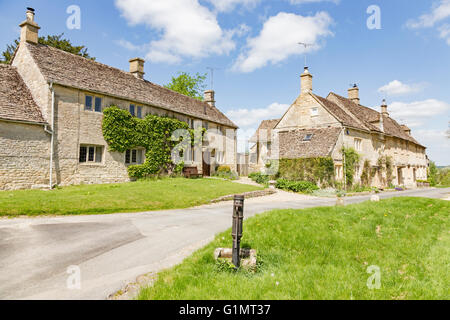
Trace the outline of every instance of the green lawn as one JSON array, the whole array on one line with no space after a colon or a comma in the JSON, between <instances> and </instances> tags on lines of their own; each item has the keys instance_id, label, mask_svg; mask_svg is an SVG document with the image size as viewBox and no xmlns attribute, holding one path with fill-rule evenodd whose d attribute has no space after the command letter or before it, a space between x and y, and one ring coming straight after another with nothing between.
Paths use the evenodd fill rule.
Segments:
<instances>
[{"instance_id":1,"label":"green lawn","mask_svg":"<svg viewBox=\"0 0 450 320\"><path fill-rule=\"evenodd\" d=\"M50 191L35 190L9 191L0 192L0 216L37 215L103 214L110 213L147 211L165 209L184 208L204 204L221 196L261 189L257 187L215 179L198 179L168 178L166 179L107 185L87 185L67 187Z\"/></svg>"},{"instance_id":2,"label":"green lawn","mask_svg":"<svg viewBox=\"0 0 450 320\"><path fill-rule=\"evenodd\" d=\"M269 212L247 220L244 225L244 245L257 249L261 264L257 273L222 271L213 259L213 249L219 247L231 247L230 230L218 235L213 242L195 253L178 266L162 272L153 287L142 289L138 299L334 299L448 299L450 295L449 265L450 261L450 245L449 202L445 201L419 198L397 198L374 203L369 202L345 207L317 208L302 210L286 210ZM381 289L368 289L367 281L371 274L367 273L367 268L373 265L380 267Z\"/></svg>"}]
</instances>

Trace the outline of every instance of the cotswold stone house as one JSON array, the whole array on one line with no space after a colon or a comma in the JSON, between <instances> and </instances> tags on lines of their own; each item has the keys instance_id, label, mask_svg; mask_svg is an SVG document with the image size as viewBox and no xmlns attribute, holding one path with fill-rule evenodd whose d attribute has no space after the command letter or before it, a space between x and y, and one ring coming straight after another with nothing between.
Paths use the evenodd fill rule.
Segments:
<instances>
[{"instance_id":1,"label":"cotswold stone house","mask_svg":"<svg viewBox=\"0 0 450 320\"><path fill-rule=\"evenodd\" d=\"M141 118L149 114L173 117L186 122L193 128L203 127L211 131L223 132L224 136L219 147L216 140L214 148L205 143L203 147L194 149L186 158L185 166L194 166L205 175L211 174L218 163L228 165L236 171L236 125L215 107L214 91L206 91L204 102L179 94L143 79L144 73L144 59L130 59L130 73L38 43L38 26L34 19L34 11L29 10L25 21L21 25L21 41L10 65L0 65L0 189L14 189L87 183L112 183L129 181L127 166L145 162L145 150L139 147L122 153L110 152L102 134L102 111L112 105L128 110L132 115Z\"/></svg>"},{"instance_id":2,"label":"cotswold stone house","mask_svg":"<svg viewBox=\"0 0 450 320\"><path fill-rule=\"evenodd\" d=\"M251 150L253 163L251 168L255 171L261 170L269 159L287 159L329 157L333 159L335 167L335 179L344 182L344 162L342 148L352 148L360 154L361 159L355 168L354 183L360 182L363 172L364 164L369 164L371 174L371 186L384 187L390 184L400 186L413 187L417 186L417 180L426 180L428 163L426 149L412 137L411 131L407 126L399 124L389 116L387 104L383 103L380 112L360 104L359 90L356 85L348 90L348 99L332 92L325 98L318 96L312 92L312 76L306 67L304 72L301 76L301 94L290 107L281 119L263 121L251 141L255 143ZM390 156L392 163L390 179L383 160Z\"/></svg>"}]
</instances>

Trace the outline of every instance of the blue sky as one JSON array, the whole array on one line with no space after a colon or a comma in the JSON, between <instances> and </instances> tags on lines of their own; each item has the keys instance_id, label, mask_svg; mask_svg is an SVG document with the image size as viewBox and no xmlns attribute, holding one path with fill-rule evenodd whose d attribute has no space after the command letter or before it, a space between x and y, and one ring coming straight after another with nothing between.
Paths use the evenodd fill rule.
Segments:
<instances>
[{"instance_id":1,"label":"blue sky","mask_svg":"<svg viewBox=\"0 0 450 320\"><path fill-rule=\"evenodd\" d=\"M279 118L300 93L300 75L304 62L304 49L296 42L307 42L315 45L307 51L308 64L314 77L314 93L325 96L331 91L345 96L350 83L357 83L360 88L361 104L377 108L384 97L388 100L390 114L399 121L410 126L415 137L429 148L428 155L440 165L450 165L450 141L445 135L450 118L450 0L422 1L394 0L335 0L156 0L70 1L10 1L0 0L0 47L4 48L20 35L18 25L24 19L26 6L36 8L36 20L41 27L40 35L63 33L75 43L86 45L91 55L101 62L127 71L129 59L137 56L146 58L146 79L159 84L165 84L179 71L208 73L207 66L216 68L214 79L217 106L241 127L240 138L250 135L262 119ZM70 5L78 5L81 10L81 29L67 29L66 21L70 15L66 11ZM369 29L367 8L372 5L379 6L381 14L381 29Z\"/></svg>"}]
</instances>

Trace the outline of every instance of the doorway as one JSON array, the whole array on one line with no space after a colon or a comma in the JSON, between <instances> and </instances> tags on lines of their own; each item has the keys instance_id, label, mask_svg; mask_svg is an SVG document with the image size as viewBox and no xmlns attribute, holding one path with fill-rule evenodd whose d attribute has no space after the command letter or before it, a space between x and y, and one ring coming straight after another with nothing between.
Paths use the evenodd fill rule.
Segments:
<instances>
[{"instance_id":1,"label":"doorway","mask_svg":"<svg viewBox=\"0 0 450 320\"><path fill-rule=\"evenodd\" d=\"M204 151L202 157L202 168L203 176L209 177L211 172L210 172L211 165L210 167L211 159L211 153L208 151Z\"/></svg>"}]
</instances>

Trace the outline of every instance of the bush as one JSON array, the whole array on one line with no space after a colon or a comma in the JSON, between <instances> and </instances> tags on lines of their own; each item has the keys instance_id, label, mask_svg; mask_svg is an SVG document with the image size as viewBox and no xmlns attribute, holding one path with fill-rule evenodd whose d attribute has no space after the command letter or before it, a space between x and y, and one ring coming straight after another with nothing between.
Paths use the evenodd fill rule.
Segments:
<instances>
[{"instance_id":1,"label":"bush","mask_svg":"<svg viewBox=\"0 0 450 320\"><path fill-rule=\"evenodd\" d=\"M213 176L224 179L231 180L238 180L239 178L238 174L234 172L230 171L220 171L218 170Z\"/></svg>"},{"instance_id":2,"label":"bush","mask_svg":"<svg viewBox=\"0 0 450 320\"><path fill-rule=\"evenodd\" d=\"M261 173L257 172L255 173L253 173L249 174L249 178L255 182L259 184L263 184L264 185L268 184L270 179L268 175L265 175Z\"/></svg>"},{"instance_id":3,"label":"bush","mask_svg":"<svg viewBox=\"0 0 450 320\"><path fill-rule=\"evenodd\" d=\"M218 167L217 172L224 173L231 173L232 171L230 167L225 165L222 165Z\"/></svg>"},{"instance_id":4,"label":"bush","mask_svg":"<svg viewBox=\"0 0 450 320\"><path fill-rule=\"evenodd\" d=\"M297 192L310 194L317 190L319 190L319 187L313 183L308 181L291 181L284 179L278 179L276 185L276 187L280 189L292 191Z\"/></svg>"}]
</instances>

